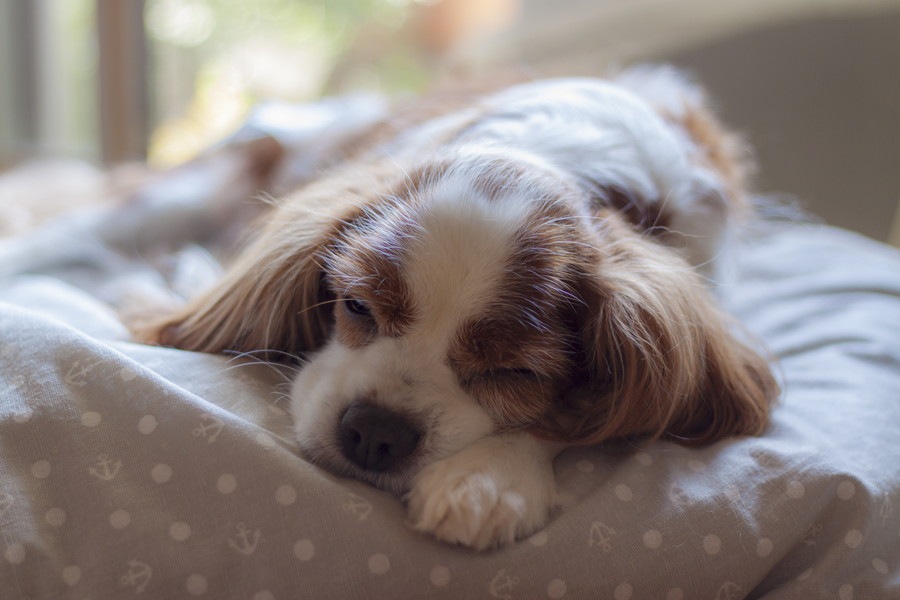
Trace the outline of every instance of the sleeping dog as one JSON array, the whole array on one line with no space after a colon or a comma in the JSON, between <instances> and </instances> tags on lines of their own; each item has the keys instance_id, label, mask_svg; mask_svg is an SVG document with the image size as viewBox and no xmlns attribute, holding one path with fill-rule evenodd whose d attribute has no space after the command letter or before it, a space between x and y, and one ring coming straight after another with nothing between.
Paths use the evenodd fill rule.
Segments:
<instances>
[{"instance_id":1,"label":"sleeping dog","mask_svg":"<svg viewBox=\"0 0 900 600\"><path fill-rule=\"evenodd\" d=\"M707 443L729 435L759 434L778 390L765 358L735 333L734 325L717 305L713 288L737 226L748 216L739 147L708 112L702 92L671 68L642 68L608 79L553 79L528 82L487 93L442 94L401 104L344 139L326 170L275 203L253 240L211 289L141 333L146 341L202 352L265 352L297 358L299 368L290 391L297 438L304 454L317 465L403 496L414 528L445 541L481 549L508 543L542 528L555 501L552 458L565 447L625 438L664 438L687 444Z\"/></svg>"}]
</instances>

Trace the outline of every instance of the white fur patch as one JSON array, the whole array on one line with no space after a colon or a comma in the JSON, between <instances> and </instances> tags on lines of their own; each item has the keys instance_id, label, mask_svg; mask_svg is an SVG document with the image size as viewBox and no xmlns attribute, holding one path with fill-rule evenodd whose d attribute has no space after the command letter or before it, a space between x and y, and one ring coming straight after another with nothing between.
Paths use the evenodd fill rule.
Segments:
<instances>
[{"instance_id":1,"label":"white fur patch","mask_svg":"<svg viewBox=\"0 0 900 600\"><path fill-rule=\"evenodd\" d=\"M408 498L410 523L417 530L430 533L447 542L467 545L479 550L511 542L534 532L543 526L555 501L555 488L552 467L552 449L525 433L499 435L480 440L459 453L429 465L416 478Z\"/></svg>"},{"instance_id":2,"label":"white fur patch","mask_svg":"<svg viewBox=\"0 0 900 600\"><path fill-rule=\"evenodd\" d=\"M475 189L468 172L451 170L449 174L423 193L424 197L420 209L420 223L422 234L412 243L407 273L410 288L420 311L421 328L428 329L429 342L438 343L442 350L446 349L454 333L465 318L478 313L485 302L491 300L498 280L502 275L512 247L512 238L529 210L522 197L511 201L487 198Z\"/></svg>"}]
</instances>

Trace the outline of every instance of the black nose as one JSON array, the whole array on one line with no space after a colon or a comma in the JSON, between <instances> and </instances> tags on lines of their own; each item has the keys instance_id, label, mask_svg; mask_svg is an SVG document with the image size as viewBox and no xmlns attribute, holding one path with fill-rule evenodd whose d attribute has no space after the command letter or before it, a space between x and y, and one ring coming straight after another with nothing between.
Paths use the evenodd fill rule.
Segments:
<instances>
[{"instance_id":1,"label":"black nose","mask_svg":"<svg viewBox=\"0 0 900 600\"><path fill-rule=\"evenodd\" d=\"M339 425L339 437L343 453L351 461L365 470L376 471L386 471L394 467L415 451L421 434L401 416L388 410L364 403L354 403L344 412Z\"/></svg>"}]
</instances>

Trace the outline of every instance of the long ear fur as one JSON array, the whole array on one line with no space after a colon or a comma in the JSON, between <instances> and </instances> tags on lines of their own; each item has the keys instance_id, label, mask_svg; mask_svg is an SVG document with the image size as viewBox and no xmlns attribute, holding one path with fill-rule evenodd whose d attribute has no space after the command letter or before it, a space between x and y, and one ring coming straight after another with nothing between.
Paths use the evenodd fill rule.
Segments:
<instances>
[{"instance_id":1,"label":"long ear fur","mask_svg":"<svg viewBox=\"0 0 900 600\"><path fill-rule=\"evenodd\" d=\"M173 314L157 322L135 328L135 335L141 341L196 351L215 353L230 350L239 352L270 351L274 360L284 355L293 356L315 349L323 342L330 328L331 295L322 284L320 259L325 246L359 213L363 201L359 193L345 187L337 194L332 183L317 189L308 189L284 200L269 218L264 229L228 270L220 283Z\"/></svg>"},{"instance_id":2,"label":"long ear fur","mask_svg":"<svg viewBox=\"0 0 900 600\"><path fill-rule=\"evenodd\" d=\"M586 380L564 399L560 410L534 429L539 436L587 445L610 439L636 436L669 437L684 443L705 443L732 434L759 434L768 423L768 407L779 391L765 359L736 337L727 316L718 309L699 276L680 258L655 242L640 238L614 213L606 216L601 227L609 253L599 259L583 294L587 307L581 324Z\"/></svg>"},{"instance_id":3,"label":"long ear fur","mask_svg":"<svg viewBox=\"0 0 900 600\"><path fill-rule=\"evenodd\" d=\"M583 353L583 379L534 430L537 435L573 443L590 444L616 438L636 436L667 437L686 443L705 443L733 434L759 434L768 423L769 407L780 391L766 359L738 336L735 322L720 310L700 275L722 276L711 267L721 265L721 252L733 223L745 215L742 151L736 139L723 130L707 108L704 93L678 72L668 67L635 67L619 75L614 80L651 104L670 126L680 131L689 143L689 183L678 197L657 206L647 206L626 191L611 190L599 210L587 211L594 225L586 245L597 250L586 260L580 294L586 306L578 318ZM644 227L645 220L662 228Z\"/></svg>"}]
</instances>

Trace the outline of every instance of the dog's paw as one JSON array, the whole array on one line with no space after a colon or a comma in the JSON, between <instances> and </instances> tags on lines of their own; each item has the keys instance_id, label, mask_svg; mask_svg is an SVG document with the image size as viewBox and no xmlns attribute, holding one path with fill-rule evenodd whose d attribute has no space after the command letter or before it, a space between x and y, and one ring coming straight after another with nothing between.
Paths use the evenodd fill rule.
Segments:
<instances>
[{"instance_id":1,"label":"dog's paw","mask_svg":"<svg viewBox=\"0 0 900 600\"><path fill-rule=\"evenodd\" d=\"M538 452L528 452L519 438L505 439L499 436L481 441L457 454L428 466L417 475L407 499L411 524L416 530L431 534L442 541L469 546L478 550L511 543L534 532L545 524L554 499L554 483L550 459ZM535 443L526 439L525 444Z\"/></svg>"}]
</instances>

